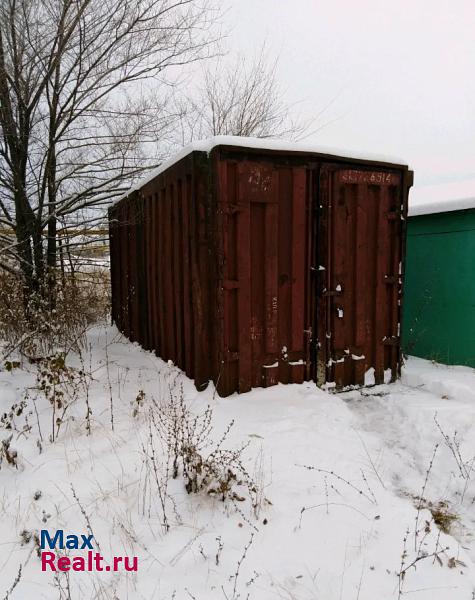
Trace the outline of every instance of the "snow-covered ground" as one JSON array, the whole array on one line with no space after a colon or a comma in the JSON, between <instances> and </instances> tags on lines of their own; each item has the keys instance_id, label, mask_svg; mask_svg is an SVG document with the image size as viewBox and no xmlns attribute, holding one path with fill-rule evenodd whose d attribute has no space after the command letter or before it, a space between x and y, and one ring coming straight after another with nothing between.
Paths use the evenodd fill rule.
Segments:
<instances>
[{"instance_id":1,"label":"snow-covered ground","mask_svg":"<svg viewBox=\"0 0 475 600\"><path fill-rule=\"evenodd\" d=\"M49 441L53 420L51 405L36 388L36 366L0 370L0 413L8 413L0 430L0 440L12 438L0 468L0 599L13 587L21 564L21 576L9 599L122 599L378 600L412 598L419 600L474 600L475 592L475 474L472 469L475 452L475 371L469 368L446 367L411 357L399 383L333 395L327 394L310 383L261 389L223 399L216 397L211 388L197 394L192 382L155 356L126 341L113 327L96 327L88 333L89 346L81 361L73 356L70 364L93 374L88 390L90 434L87 429L86 388L82 388L65 414L56 441ZM204 493L187 494L181 476L168 483L166 503L169 531L165 532L162 507L150 464L150 414L172 393L179 395L181 385L187 406L198 415L210 404L213 409L213 438L218 442L231 420L235 422L223 445L230 449L248 443L243 455L244 465L259 489L257 509L252 509L248 498L242 502L223 502ZM33 535L43 529L71 534L93 534L96 547L108 562L114 556L138 556L138 571L42 573ZM27 391L28 397L20 415L9 418L10 407L22 401ZM70 555L86 555L86 550L69 550Z\"/></svg>"}]
</instances>

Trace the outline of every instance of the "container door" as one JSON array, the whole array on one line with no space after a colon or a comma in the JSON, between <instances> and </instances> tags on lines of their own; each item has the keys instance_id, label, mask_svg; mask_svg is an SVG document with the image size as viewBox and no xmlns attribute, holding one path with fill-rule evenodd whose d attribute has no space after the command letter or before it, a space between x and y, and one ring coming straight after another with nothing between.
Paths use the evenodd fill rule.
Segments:
<instances>
[{"instance_id":1,"label":"container door","mask_svg":"<svg viewBox=\"0 0 475 600\"><path fill-rule=\"evenodd\" d=\"M401 276L401 174L395 171L345 168L335 166L326 166L321 169L319 188L320 217L319 222L319 274L317 320L318 334L317 383L333 383L339 388L394 380L397 376L400 362L399 339Z\"/></svg>"},{"instance_id":2,"label":"container door","mask_svg":"<svg viewBox=\"0 0 475 600\"><path fill-rule=\"evenodd\" d=\"M313 180L313 172L305 167L285 165L277 166L269 161L228 161L220 162L221 215L223 230L223 254L225 258L223 266L223 340L224 354L220 362L222 367L218 377L218 391L223 396L238 390L242 392L258 386L268 386L281 382L302 382L309 374L307 352L310 331L307 306L307 278L309 186Z\"/></svg>"}]
</instances>

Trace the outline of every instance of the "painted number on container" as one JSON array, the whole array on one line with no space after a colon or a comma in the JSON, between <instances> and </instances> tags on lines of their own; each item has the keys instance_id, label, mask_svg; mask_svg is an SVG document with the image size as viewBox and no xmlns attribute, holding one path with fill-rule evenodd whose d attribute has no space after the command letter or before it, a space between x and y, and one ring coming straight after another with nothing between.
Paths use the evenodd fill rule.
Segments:
<instances>
[{"instance_id":1,"label":"painted number on container","mask_svg":"<svg viewBox=\"0 0 475 600\"><path fill-rule=\"evenodd\" d=\"M343 170L338 172L339 176L339 181L342 183L350 183L357 184L362 183L380 185L394 185L398 183L398 179L396 175L388 172L372 171L348 170Z\"/></svg>"},{"instance_id":2,"label":"painted number on container","mask_svg":"<svg viewBox=\"0 0 475 600\"><path fill-rule=\"evenodd\" d=\"M255 167L251 169L251 172L248 179L249 186L250 184L252 191L260 191L267 192L270 188L272 179L272 175L266 170L262 170L259 168Z\"/></svg>"}]
</instances>

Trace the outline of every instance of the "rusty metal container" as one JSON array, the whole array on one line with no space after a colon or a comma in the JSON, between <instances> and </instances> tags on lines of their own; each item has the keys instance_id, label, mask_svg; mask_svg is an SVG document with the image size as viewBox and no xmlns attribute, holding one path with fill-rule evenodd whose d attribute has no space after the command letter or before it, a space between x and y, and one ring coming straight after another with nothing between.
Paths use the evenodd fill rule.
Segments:
<instances>
[{"instance_id":1,"label":"rusty metal container","mask_svg":"<svg viewBox=\"0 0 475 600\"><path fill-rule=\"evenodd\" d=\"M190 150L109 209L113 322L127 337L181 367L201 390L212 380L221 396L261 386L309 380L338 389L397 379L401 365L400 326L407 198L413 175L405 165L375 160L346 158L325 153L284 148L275 143L266 149L248 139L212 141L207 149Z\"/></svg>"}]
</instances>

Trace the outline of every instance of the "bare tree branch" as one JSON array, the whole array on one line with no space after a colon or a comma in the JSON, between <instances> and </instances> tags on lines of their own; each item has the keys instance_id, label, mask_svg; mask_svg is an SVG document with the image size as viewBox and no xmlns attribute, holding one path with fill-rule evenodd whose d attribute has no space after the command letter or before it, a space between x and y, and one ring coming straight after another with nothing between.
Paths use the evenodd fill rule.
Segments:
<instances>
[{"instance_id":1,"label":"bare tree branch","mask_svg":"<svg viewBox=\"0 0 475 600\"><path fill-rule=\"evenodd\" d=\"M163 142L169 135L178 117L168 107L168 87L174 81L166 75L176 67L201 60L212 53L217 36L214 31L216 12L210 0L43 0L5 0L0 5L0 215L2 225L9 225L16 236L15 249L7 247L8 254L16 256L28 288L33 290L56 265L58 221L101 205L123 192L143 171L160 162L165 152Z\"/></svg>"},{"instance_id":2,"label":"bare tree branch","mask_svg":"<svg viewBox=\"0 0 475 600\"><path fill-rule=\"evenodd\" d=\"M291 115L294 108L286 102L277 78L277 59L270 62L263 47L259 53L250 63L243 57L238 57L236 61L226 64L221 60L217 61L214 68L207 68L204 72L204 83L198 93L198 98L188 102L188 106L181 104L181 134L183 144L195 138L223 135L262 137L286 137L294 140L303 137L309 130L311 123L293 119Z\"/></svg>"}]
</instances>

